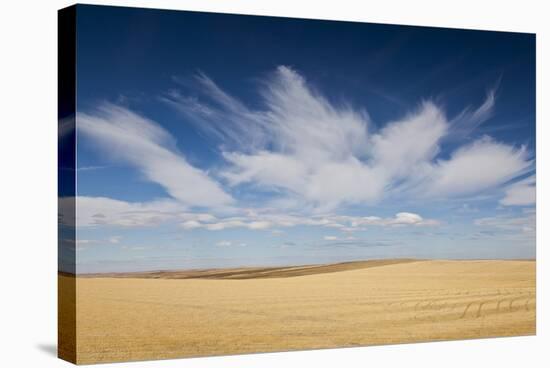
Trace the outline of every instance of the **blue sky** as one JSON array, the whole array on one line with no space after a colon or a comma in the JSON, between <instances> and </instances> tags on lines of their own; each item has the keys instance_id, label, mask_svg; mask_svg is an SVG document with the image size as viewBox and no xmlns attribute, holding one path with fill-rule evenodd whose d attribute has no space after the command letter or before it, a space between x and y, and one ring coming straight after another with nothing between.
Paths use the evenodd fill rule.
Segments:
<instances>
[{"instance_id":1,"label":"blue sky","mask_svg":"<svg viewBox=\"0 0 550 368\"><path fill-rule=\"evenodd\" d=\"M93 272L316 263L376 258L412 257L427 258L535 258L535 35L338 22L88 6L78 6L77 51L77 272Z\"/></svg>"}]
</instances>

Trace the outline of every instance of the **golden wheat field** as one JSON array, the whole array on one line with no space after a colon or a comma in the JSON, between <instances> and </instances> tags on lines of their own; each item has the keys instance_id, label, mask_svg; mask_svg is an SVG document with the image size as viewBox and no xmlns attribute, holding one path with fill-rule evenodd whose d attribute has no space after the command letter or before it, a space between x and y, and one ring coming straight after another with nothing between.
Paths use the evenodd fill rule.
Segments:
<instances>
[{"instance_id":1,"label":"golden wheat field","mask_svg":"<svg viewBox=\"0 0 550 368\"><path fill-rule=\"evenodd\" d=\"M78 364L121 361L337 347L344 347L454 339L462 339L535 334L536 322L535 261L491 260L469 261L434 261L393 260L343 263L331 265L273 268L246 268L242 269L112 275L76 278L76 360ZM72 277L59 276L60 289L74 281ZM63 317L60 329L70 335L71 326L63 326Z\"/></svg>"}]
</instances>

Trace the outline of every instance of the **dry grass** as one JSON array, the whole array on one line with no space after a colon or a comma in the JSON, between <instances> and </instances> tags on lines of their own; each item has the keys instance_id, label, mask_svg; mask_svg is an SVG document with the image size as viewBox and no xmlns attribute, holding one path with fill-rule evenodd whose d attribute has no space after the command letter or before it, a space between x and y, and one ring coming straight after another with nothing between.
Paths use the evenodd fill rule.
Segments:
<instances>
[{"instance_id":1,"label":"dry grass","mask_svg":"<svg viewBox=\"0 0 550 368\"><path fill-rule=\"evenodd\" d=\"M248 269L216 271L217 277L172 279L166 274L164 278L103 278L95 277L77 278L77 363L90 363L305 349L501 336L528 335L535 333L536 302L535 297L535 261L496 261L423 261L373 264L368 262L318 266L307 268L283 268L259 269L243 274ZM70 282L68 277L60 276L60 283Z\"/></svg>"}]
</instances>

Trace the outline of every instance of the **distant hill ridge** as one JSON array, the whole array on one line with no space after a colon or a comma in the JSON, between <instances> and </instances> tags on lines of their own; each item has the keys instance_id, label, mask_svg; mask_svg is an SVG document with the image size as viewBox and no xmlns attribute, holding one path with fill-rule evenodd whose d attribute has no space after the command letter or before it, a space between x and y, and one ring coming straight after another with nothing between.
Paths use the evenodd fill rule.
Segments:
<instances>
[{"instance_id":1,"label":"distant hill ridge","mask_svg":"<svg viewBox=\"0 0 550 368\"><path fill-rule=\"evenodd\" d=\"M78 277L125 278L160 279L232 279L236 280L243 279L270 278L283 278L345 271L390 265L394 264L416 262L420 259L389 259L385 260L354 261L328 264L322 264L276 267L254 267L232 268L218 268L212 269L190 270L158 271L116 273L94 273L78 275ZM67 276L75 276L61 272L60 275Z\"/></svg>"}]
</instances>

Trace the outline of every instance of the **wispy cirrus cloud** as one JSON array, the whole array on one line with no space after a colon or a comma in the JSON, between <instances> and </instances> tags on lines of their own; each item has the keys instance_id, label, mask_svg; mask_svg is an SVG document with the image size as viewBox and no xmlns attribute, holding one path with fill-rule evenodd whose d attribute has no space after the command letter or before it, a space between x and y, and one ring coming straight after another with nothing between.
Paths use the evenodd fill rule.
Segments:
<instances>
[{"instance_id":1,"label":"wispy cirrus cloud","mask_svg":"<svg viewBox=\"0 0 550 368\"><path fill-rule=\"evenodd\" d=\"M504 215L480 218L474 221L475 225L482 228L497 230L506 234L519 235L530 238L534 238L536 234L536 216L534 212L528 211L521 215Z\"/></svg>"},{"instance_id":2,"label":"wispy cirrus cloud","mask_svg":"<svg viewBox=\"0 0 550 368\"><path fill-rule=\"evenodd\" d=\"M449 119L443 109L432 101L426 101L401 119L384 124L377 130L365 110L355 108L348 104L334 104L314 88L296 71L286 66L281 66L264 81L259 91L264 107L253 109L221 89L214 81L204 74L195 76L200 94L190 97L176 90L166 94L161 99L194 122L206 133L218 139L220 150L228 165L218 174L231 186L250 184L271 192L286 204L294 203L301 207L309 206L317 212L329 211L348 204L373 204L390 198L445 198L473 195L497 187L534 169L534 163L527 149L499 142L489 137L482 137L452 150L450 154L441 155L449 135L465 136L493 115L496 94L490 90L485 101L477 108L467 108L456 117Z\"/></svg>"},{"instance_id":3,"label":"wispy cirrus cloud","mask_svg":"<svg viewBox=\"0 0 550 368\"><path fill-rule=\"evenodd\" d=\"M431 178L427 188L432 194L447 195L457 195L477 193L488 188L493 188L533 169L533 161L529 159L529 155L525 147L516 148L509 145L497 142L488 137L483 137L471 144L461 147L453 153L449 160L442 160L435 163L432 169Z\"/></svg>"},{"instance_id":4,"label":"wispy cirrus cloud","mask_svg":"<svg viewBox=\"0 0 550 368\"><path fill-rule=\"evenodd\" d=\"M96 147L108 158L133 166L141 172L145 178L162 186L170 196L189 206L220 206L229 204L233 202L232 197L224 191L220 185L201 170L190 165L182 154L176 149L175 140L168 132L157 123L123 107L106 103L101 105L93 112L80 112L77 116L77 125L78 133L94 141Z\"/></svg>"},{"instance_id":5,"label":"wispy cirrus cloud","mask_svg":"<svg viewBox=\"0 0 550 368\"><path fill-rule=\"evenodd\" d=\"M519 206L534 205L536 201L536 179L535 174L527 178L516 182L508 186L505 190L505 197L500 200L500 204L506 206Z\"/></svg>"},{"instance_id":6,"label":"wispy cirrus cloud","mask_svg":"<svg viewBox=\"0 0 550 368\"><path fill-rule=\"evenodd\" d=\"M59 204L61 216L60 220L61 224L70 226L75 224L79 227L101 226L134 227L153 226L172 220L175 216L185 212L188 208L177 201L168 199L145 202L128 202L121 200L103 197L94 197L80 196L76 198L77 213L69 211L63 211L64 207L70 209L75 205L75 198L69 197L59 198ZM202 218L204 214L198 213L194 215L197 218ZM67 218L65 214L70 214L71 218Z\"/></svg>"},{"instance_id":7,"label":"wispy cirrus cloud","mask_svg":"<svg viewBox=\"0 0 550 368\"><path fill-rule=\"evenodd\" d=\"M485 101L479 106L477 108L467 107L450 122L451 133L449 137L451 139L462 139L469 136L473 132L482 124L493 116L494 112L494 108L496 101L496 93L497 87L488 91ZM499 81L497 85L501 82Z\"/></svg>"}]
</instances>

